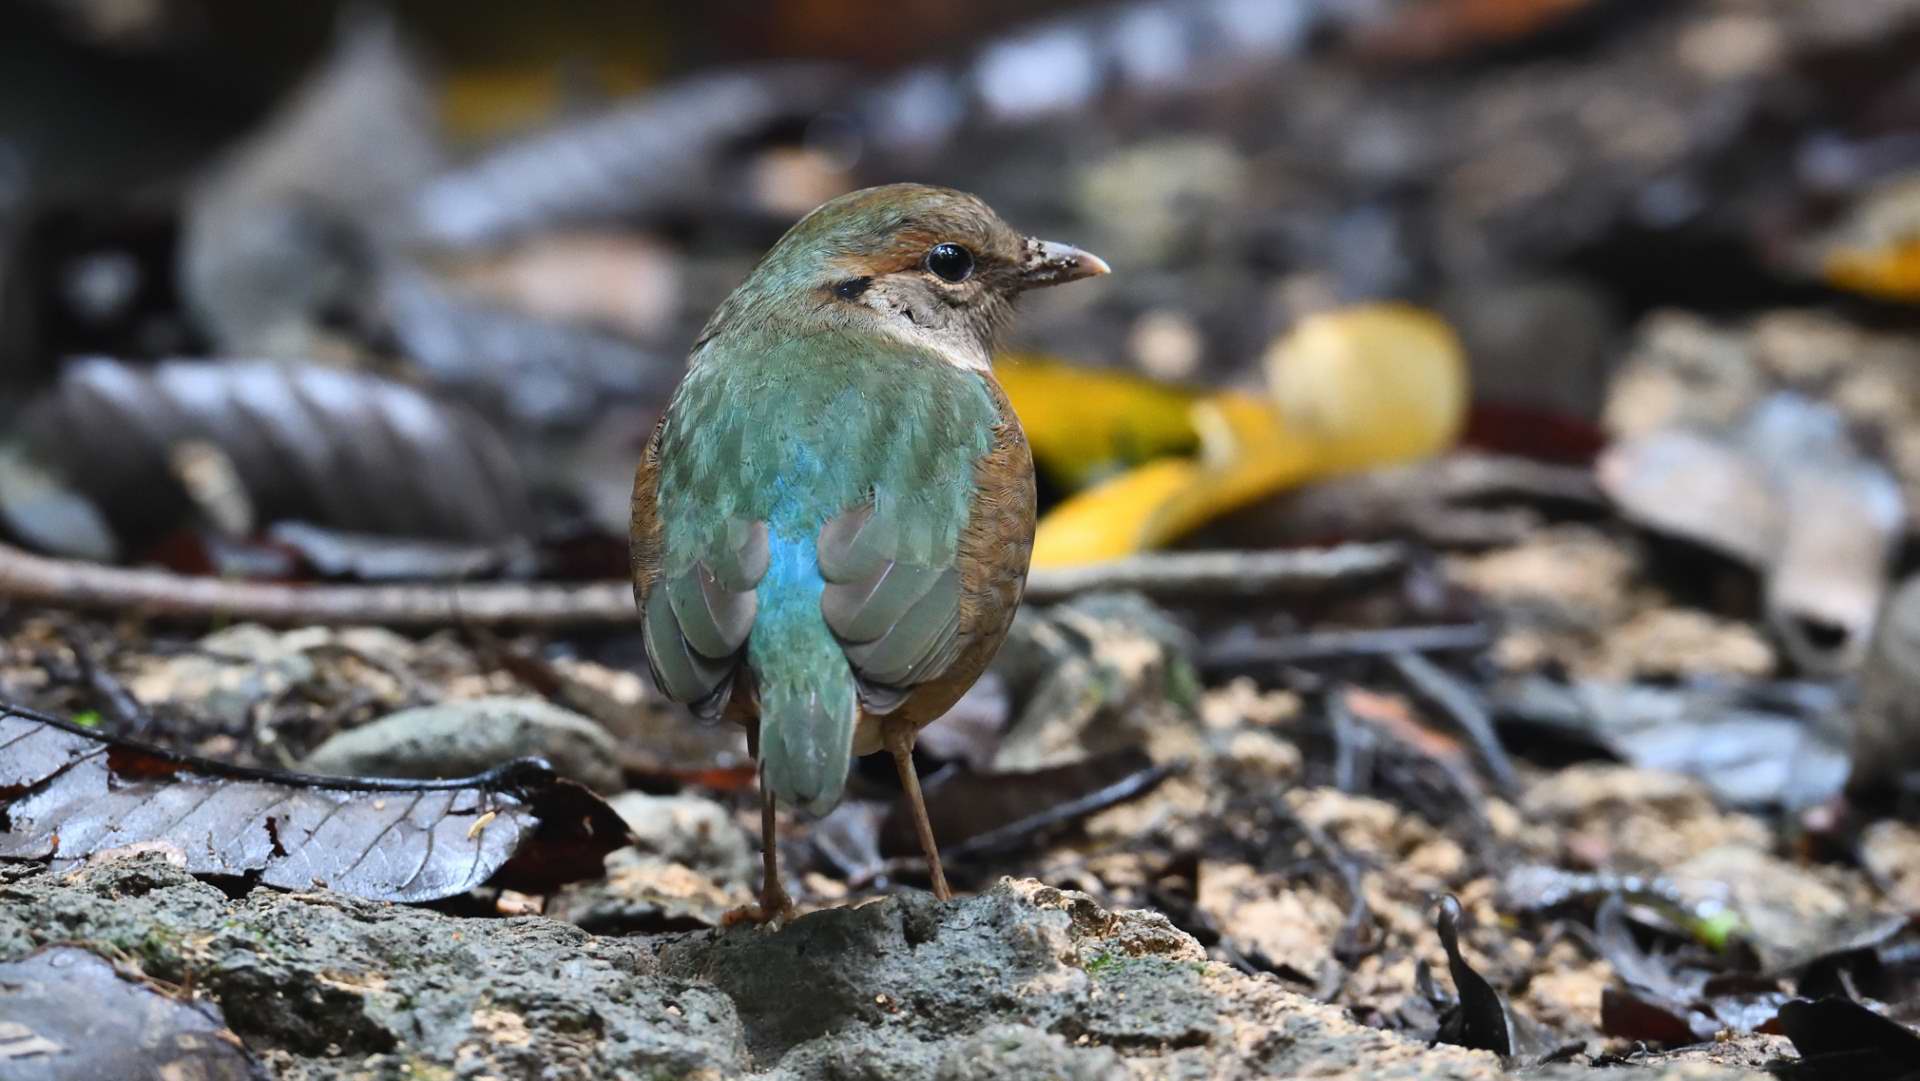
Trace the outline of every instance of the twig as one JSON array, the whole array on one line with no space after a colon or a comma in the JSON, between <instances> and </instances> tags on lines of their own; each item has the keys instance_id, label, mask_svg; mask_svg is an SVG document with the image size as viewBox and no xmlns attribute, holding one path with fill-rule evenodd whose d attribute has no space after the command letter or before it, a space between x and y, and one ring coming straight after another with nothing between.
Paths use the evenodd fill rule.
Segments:
<instances>
[{"instance_id":1,"label":"twig","mask_svg":"<svg viewBox=\"0 0 1920 1081\"><path fill-rule=\"evenodd\" d=\"M112 724L111 730L119 735L141 736L152 728L152 718L145 708L116 676L106 668L95 653L91 643L83 633L67 627L61 634L75 658L80 674L91 690L95 704Z\"/></svg>"},{"instance_id":2,"label":"twig","mask_svg":"<svg viewBox=\"0 0 1920 1081\"><path fill-rule=\"evenodd\" d=\"M1373 770L1373 758L1377 737L1374 730L1360 722L1340 689L1325 698L1335 745L1335 785L1338 790L1347 794L1363 794L1364 786L1370 782Z\"/></svg>"},{"instance_id":3,"label":"twig","mask_svg":"<svg viewBox=\"0 0 1920 1081\"><path fill-rule=\"evenodd\" d=\"M283 625L372 624L396 626L495 625L510 624L540 627L632 624L638 620L628 582L352 585L244 582L44 557L0 544L0 599L68 608L140 612L153 617L211 620L232 619ZM1391 573L1405 564L1406 550L1397 544L1364 544L1317 550L1148 554L1099 565L1036 571L1029 580L1028 597L1042 602L1093 590L1128 589L1164 595L1242 597L1314 591Z\"/></svg>"},{"instance_id":4,"label":"twig","mask_svg":"<svg viewBox=\"0 0 1920 1081\"><path fill-rule=\"evenodd\" d=\"M1110 590L1133 590L1151 594L1226 598L1312 592L1375 578L1403 569L1409 556L1405 546L1395 543L1343 544L1330 548L1271 551L1226 551L1150 553L1083 567L1044 568L1031 573L1026 590L1029 600L1048 601L1080 593Z\"/></svg>"},{"instance_id":5,"label":"twig","mask_svg":"<svg viewBox=\"0 0 1920 1081\"><path fill-rule=\"evenodd\" d=\"M956 863L978 856L987 856L1014 848L1036 835L1146 794L1170 777L1186 768L1186 762L1177 762L1152 765L1121 778L1095 791L1054 805L1042 811L965 839L944 849L945 858Z\"/></svg>"},{"instance_id":6,"label":"twig","mask_svg":"<svg viewBox=\"0 0 1920 1081\"><path fill-rule=\"evenodd\" d=\"M1500 741L1490 716L1472 690L1424 657L1412 652L1395 652L1389 659L1394 668L1414 692L1444 711L1467 736L1503 794L1510 795L1519 790L1519 781L1511 760Z\"/></svg>"},{"instance_id":7,"label":"twig","mask_svg":"<svg viewBox=\"0 0 1920 1081\"><path fill-rule=\"evenodd\" d=\"M466 622L544 626L628 623L638 621L630 585L625 582L600 582L575 585L518 583L371 585L296 585L228 580L43 557L0 544L0 599L68 608L140 612L157 617L212 620L222 618L283 625L354 624L441 626Z\"/></svg>"},{"instance_id":8,"label":"twig","mask_svg":"<svg viewBox=\"0 0 1920 1081\"><path fill-rule=\"evenodd\" d=\"M1221 538L1257 537L1266 543L1294 543L1332 536L1355 538L1413 537L1440 546L1480 546L1516 542L1540 527L1550 507L1596 514L1608 505L1589 468L1546 464L1516 457L1470 452L1459 452L1406 466L1369 471L1321 481L1233 516L1208 532Z\"/></svg>"},{"instance_id":9,"label":"twig","mask_svg":"<svg viewBox=\"0 0 1920 1081\"><path fill-rule=\"evenodd\" d=\"M1339 877L1348 899L1347 909L1332 949L1333 955L1344 965L1350 968L1380 948L1381 944L1373 933L1371 911L1365 893L1360 860L1318 826L1303 819L1283 801L1275 801L1276 814L1299 831L1322 862Z\"/></svg>"},{"instance_id":10,"label":"twig","mask_svg":"<svg viewBox=\"0 0 1920 1081\"><path fill-rule=\"evenodd\" d=\"M1322 631L1275 638L1224 641L1204 651L1200 661L1202 669L1212 672L1260 668L1311 661L1408 653L1478 651L1492 642L1492 630L1483 623L1472 623L1371 629Z\"/></svg>"}]
</instances>

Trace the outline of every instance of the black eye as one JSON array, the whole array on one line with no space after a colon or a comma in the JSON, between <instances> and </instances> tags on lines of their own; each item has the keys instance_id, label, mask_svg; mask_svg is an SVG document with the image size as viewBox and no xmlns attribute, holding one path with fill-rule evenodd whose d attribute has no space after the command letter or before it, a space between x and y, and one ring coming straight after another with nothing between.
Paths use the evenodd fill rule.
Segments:
<instances>
[{"instance_id":1,"label":"black eye","mask_svg":"<svg viewBox=\"0 0 1920 1081\"><path fill-rule=\"evenodd\" d=\"M936 245L927 254L925 264L927 269L947 282L958 283L968 278L974 270L975 262L972 253L962 246L949 242Z\"/></svg>"}]
</instances>

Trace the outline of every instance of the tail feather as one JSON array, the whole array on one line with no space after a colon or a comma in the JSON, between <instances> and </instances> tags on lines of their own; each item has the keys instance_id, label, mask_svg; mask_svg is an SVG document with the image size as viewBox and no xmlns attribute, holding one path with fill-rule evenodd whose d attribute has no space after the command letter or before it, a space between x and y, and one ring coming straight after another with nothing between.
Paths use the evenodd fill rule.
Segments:
<instances>
[{"instance_id":1,"label":"tail feather","mask_svg":"<svg viewBox=\"0 0 1920 1081\"><path fill-rule=\"evenodd\" d=\"M762 782L778 801L822 814L839 802L849 772L858 706L856 681L845 654L821 614L820 599L824 584L815 565L812 543L774 538L769 571L759 586L760 612L748 643L748 661L758 689Z\"/></svg>"},{"instance_id":2,"label":"tail feather","mask_svg":"<svg viewBox=\"0 0 1920 1081\"><path fill-rule=\"evenodd\" d=\"M849 772L855 723L855 699L853 681L842 659L839 680L784 679L770 681L767 673L760 673L760 750L763 782L778 800L819 814L831 809L839 801Z\"/></svg>"}]
</instances>

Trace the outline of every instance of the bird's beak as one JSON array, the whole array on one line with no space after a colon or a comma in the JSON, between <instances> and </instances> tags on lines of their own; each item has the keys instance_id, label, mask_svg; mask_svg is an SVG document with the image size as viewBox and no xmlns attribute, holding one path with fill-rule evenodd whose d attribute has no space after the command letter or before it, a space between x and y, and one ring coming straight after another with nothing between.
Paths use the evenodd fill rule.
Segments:
<instances>
[{"instance_id":1,"label":"bird's beak","mask_svg":"<svg viewBox=\"0 0 1920 1081\"><path fill-rule=\"evenodd\" d=\"M1021 280L1025 288L1038 288L1111 273L1109 265L1097 256L1064 243L1027 238L1021 272Z\"/></svg>"}]
</instances>

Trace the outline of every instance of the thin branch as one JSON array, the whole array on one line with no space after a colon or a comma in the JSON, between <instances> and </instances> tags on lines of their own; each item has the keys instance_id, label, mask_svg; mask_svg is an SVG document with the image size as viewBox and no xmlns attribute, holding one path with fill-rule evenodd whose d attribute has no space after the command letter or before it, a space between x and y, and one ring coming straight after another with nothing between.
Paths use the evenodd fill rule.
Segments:
<instances>
[{"instance_id":1,"label":"thin branch","mask_svg":"<svg viewBox=\"0 0 1920 1081\"><path fill-rule=\"evenodd\" d=\"M1109 590L1133 590L1155 595L1183 597L1242 598L1316 592L1377 578L1403 569L1409 557L1406 546L1395 543L1343 544L1328 548L1263 551L1238 550L1150 553L1092 565L1034 570L1028 579L1027 598L1046 602L1082 593Z\"/></svg>"},{"instance_id":2,"label":"thin branch","mask_svg":"<svg viewBox=\"0 0 1920 1081\"><path fill-rule=\"evenodd\" d=\"M442 626L464 623L533 625L621 624L638 621L630 584L623 582L568 584L486 583L482 584L312 585L236 581L43 557L0 544L0 599L76 609L140 612L155 617L210 620L222 618L282 625L359 624Z\"/></svg>"},{"instance_id":3,"label":"thin branch","mask_svg":"<svg viewBox=\"0 0 1920 1081\"><path fill-rule=\"evenodd\" d=\"M539 627L631 624L638 621L629 582L549 583L287 584L237 581L44 557L0 543L0 600L77 609L139 612L154 617L207 620L230 619L281 625L371 624L395 626L516 625ZM1402 568L1407 551L1397 544L1354 544L1325 549L1265 552L1154 553L1092 566L1037 570L1029 579L1028 598L1043 602L1097 590L1135 590L1166 596L1246 597L1311 592L1375 578Z\"/></svg>"},{"instance_id":4,"label":"thin branch","mask_svg":"<svg viewBox=\"0 0 1920 1081\"><path fill-rule=\"evenodd\" d=\"M1493 639L1492 629L1482 622L1369 629L1349 629L1307 632L1276 638L1227 639L1205 650L1199 661L1204 670L1212 672L1269 671L1277 665L1390 655L1408 652L1471 652L1485 649Z\"/></svg>"},{"instance_id":5,"label":"thin branch","mask_svg":"<svg viewBox=\"0 0 1920 1081\"><path fill-rule=\"evenodd\" d=\"M1420 654L1408 651L1390 654L1389 661L1398 673L1416 693L1444 711L1467 737L1480 756L1502 794L1510 797L1519 791L1520 783L1512 762L1499 739L1493 720L1474 690Z\"/></svg>"}]
</instances>

